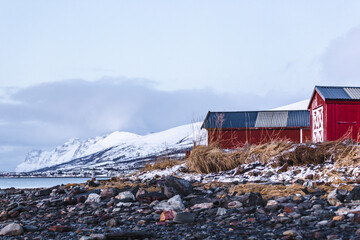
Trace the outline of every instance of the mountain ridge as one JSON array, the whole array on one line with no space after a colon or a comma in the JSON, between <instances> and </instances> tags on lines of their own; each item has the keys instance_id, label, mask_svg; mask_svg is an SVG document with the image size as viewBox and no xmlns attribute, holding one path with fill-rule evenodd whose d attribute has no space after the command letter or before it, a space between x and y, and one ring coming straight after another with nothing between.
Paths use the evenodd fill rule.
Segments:
<instances>
[{"instance_id":1,"label":"mountain ridge","mask_svg":"<svg viewBox=\"0 0 360 240\"><path fill-rule=\"evenodd\" d=\"M70 139L62 145L50 151L34 150L29 152L24 162L18 165L15 171L21 172L71 171L78 169L89 171L92 169L113 169L117 170L134 169L140 164L148 160L153 160L158 157L165 156L180 157L193 146L194 142L203 143L206 139L206 130L200 130L201 122L190 124L180 126L163 131L149 134L143 136L127 132L122 132L116 131L107 135L90 138L85 140L77 139Z\"/></svg>"}]
</instances>

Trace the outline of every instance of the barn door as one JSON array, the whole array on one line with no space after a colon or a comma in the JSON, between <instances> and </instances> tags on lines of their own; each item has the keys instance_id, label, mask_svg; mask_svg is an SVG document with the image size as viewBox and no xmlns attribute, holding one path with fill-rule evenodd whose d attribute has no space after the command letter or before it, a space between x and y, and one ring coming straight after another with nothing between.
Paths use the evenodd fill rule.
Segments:
<instances>
[{"instance_id":1,"label":"barn door","mask_svg":"<svg viewBox=\"0 0 360 240\"><path fill-rule=\"evenodd\" d=\"M343 122L339 121L338 124L337 139L344 138L348 139L349 138L353 138L351 139L357 140L357 132L356 130L357 126L357 122Z\"/></svg>"},{"instance_id":2,"label":"barn door","mask_svg":"<svg viewBox=\"0 0 360 240\"><path fill-rule=\"evenodd\" d=\"M359 125L359 113L360 115L359 109L356 105L350 104L337 104L337 122L336 137L337 139L342 138L351 138L356 141L358 137Z\"/></svg>"},{"instance_id":3,"label":"barn door","mask_svg":"<svg viewBox=\"0 0 360 240\"><path fill-rule=\"evenodd\" d=\"M321 142L324 140L324 136L323 117L323 106L321 106L312 110L312 131L313 135L312 138L313 142Z\"/></svg>"}]
</instances>

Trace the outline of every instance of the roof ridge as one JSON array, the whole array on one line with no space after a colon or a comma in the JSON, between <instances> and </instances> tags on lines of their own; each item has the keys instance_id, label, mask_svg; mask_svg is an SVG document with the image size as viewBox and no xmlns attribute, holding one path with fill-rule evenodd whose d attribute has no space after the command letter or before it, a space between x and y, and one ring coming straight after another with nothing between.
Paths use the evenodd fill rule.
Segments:
<instances>
[{"instance_id":1,"label":"roof ridge","mask_svg":"<svg viewBox=\"0 0 360 240\"><path fill-rule=\"evenodd\" d=\"M360 87L353 87L329 86L315 86L315 89L324 100L332 100L353 101L359 101L360 99Z\"/></svg>"},{"instance_id":2,"label":"roof ridge","mask_svg":"<svg viewBox=\"0 0 360 240\"><path fill-rule=\"evenodd\" d=\"M317 87L324 88L360 88L360 87L350 86L325 86L315 85L315 88L319 88Z\"/></svg>"},{"instance_id":3,"label":"roof ridge","mask_svg":"<svg viewBox=\"0 0 360 240\"><path fill-rule=\"evenodd\" d=\"M297 112L310 111L306 109L302 109L304 110L257 110L241 111L208 111L211 113L238 113L255 112L273 112L271 113L278 112Z\"/></svg>"}]
</instances>

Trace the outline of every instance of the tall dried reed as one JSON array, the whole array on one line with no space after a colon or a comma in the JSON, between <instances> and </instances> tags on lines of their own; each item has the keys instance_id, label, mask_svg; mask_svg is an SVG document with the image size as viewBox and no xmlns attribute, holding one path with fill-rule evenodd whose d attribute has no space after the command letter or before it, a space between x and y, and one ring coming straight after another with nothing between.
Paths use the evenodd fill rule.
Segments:
<instances>
[{"instance_id":1,"label":"tall dried reed","mask_svg":"<svg viewBox=\"0 0 360 240\"><path fill-rule=\"evenodd\" d=\"M158 170L162 170L168 168L170 168L174 166L182 164L185 161L183 161L176 159L171 159L167 157L162 157L164 158L158 158L155 162L151 163L152 162L147 162L145 166L141 171L147 171Z\"/></svg>"},{"instance_id":2,"label":"tall dried reed","mask_svg":"<svg viewBox=\"0 0 360 240\"><path fill-rule=\"evenodd\" d=\"M200 173L207 173L225 171L233 169L241 164L257 161L264 163L266 163L268 159L276 155L280 152L290 148L291 147L291 143L280 141L278 142L273 142L265 144L255 145L246 145L233 151L226 152L218 148L211 146L196 146L192 151L188 159L186 164L190 171L194 171Z\"/></svg>"},{"instance_id":3,"label":"tall dried reed","mask_svg":"<svg viewBox=\"0 0 360 240\"><path fill-rule=\"evenodd\" d=\"M225 151L213 146L196 146L191 153L186 163L190 171L194 171L200 173L210 173L230 170L242 164L249 163L257 161L265 164L269 163L273 167L279 167L286 163L290 166L298 166L310 164L321 164L327 162L335 163L335 167L352 166L360 166L360 146L349 140L343 141L338 139L338 141L315 143L305 143L301 144L282 141L277 141L256 145L252 145L246 144L242 147L232 151Z\"/></svg>"}]
</instances>

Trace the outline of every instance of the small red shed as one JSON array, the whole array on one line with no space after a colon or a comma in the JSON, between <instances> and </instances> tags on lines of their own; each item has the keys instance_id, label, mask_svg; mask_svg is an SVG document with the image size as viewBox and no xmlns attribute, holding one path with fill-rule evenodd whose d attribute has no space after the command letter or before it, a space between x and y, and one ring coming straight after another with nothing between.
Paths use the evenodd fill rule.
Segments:
<instances>
[{"instance_id":1,"label":"small red shed","mask_svg":"<svg viewBox=\"0 0 360 240\"><path fill-rule=\"evenodd\" d=\"M211 112L209 111L201 127L207 129L208 133L208 145L216 145L225 149L232 149L243 146L246 143L256 144L268 142L276 139L286 139L295 142L302 142L310 139L310 113L306 110L297 110L295 111L252 111L230 112Z\"/></svg>"},{"instance_id":2,"label":"small red shed","mask_svg":"<svg viewBox=\"0 0 360 240\"><path fill-rule=\"evenodd\" d=\"M315 86L308 108L310 110L311 130L312 142L333 141L344 137L347 138L351 138L359 143L360 112L360 87L341 87L319 86Z\"/></svg>"}]
</instances>

